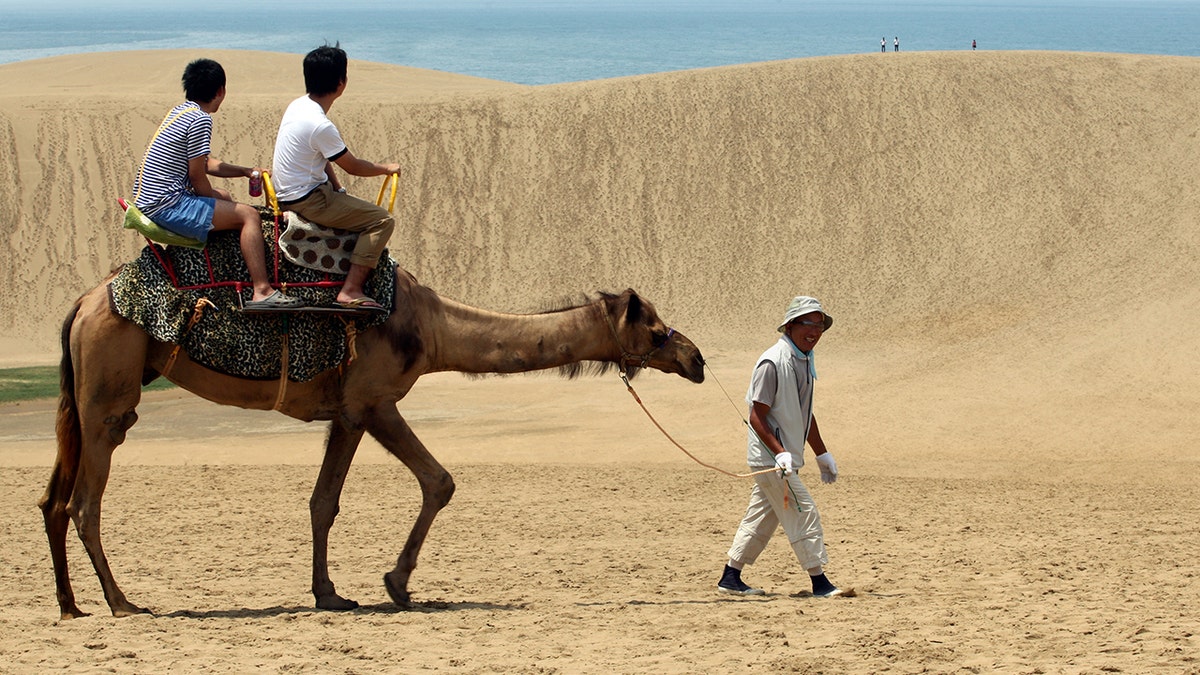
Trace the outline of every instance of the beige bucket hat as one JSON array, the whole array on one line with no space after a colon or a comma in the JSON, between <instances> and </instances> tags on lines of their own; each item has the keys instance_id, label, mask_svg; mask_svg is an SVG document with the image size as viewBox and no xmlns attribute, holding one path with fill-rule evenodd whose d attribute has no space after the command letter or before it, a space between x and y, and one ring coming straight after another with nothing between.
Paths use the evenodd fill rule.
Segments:
<instances>
[{"instance_id":1,"label":"beige bucket hat","mask_svg":"<svg viewBox=\"0 0 1200 675\"><path fill-rule=\"evenodd\" d=\"M787 308L783 319L777 328L778 332L783 332L787 324L802 316L814 312L820 312L824 317L823 325L825 330L829 330L833 323L833 317L826 313L821 304L817 299L807 296L797 296L791 300Z\"/></svg>"}]
</instances>

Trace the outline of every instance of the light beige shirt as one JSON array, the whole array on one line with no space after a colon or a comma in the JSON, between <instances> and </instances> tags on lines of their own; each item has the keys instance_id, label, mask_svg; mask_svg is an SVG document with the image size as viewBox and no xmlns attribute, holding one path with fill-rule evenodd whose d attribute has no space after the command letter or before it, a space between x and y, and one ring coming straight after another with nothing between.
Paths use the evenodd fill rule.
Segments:
<instances>
[{"instance_id":1,"label":"light beige shirt","mask_svg":"<svg viewBox=\"0 0 1200 675\"><path fill-rule=\"evenodd\" d=\"M770 410L766 417L767 425L785 449L793 455L793 467L801 467L804 462L803 452L812 416L813 379L808 356L794 348L786 337L782 337L774 345L763 353L758 359L746 397L748 406L758 402L769 406ZM747 448L747 464L752 467L767 467L776 465L774 455L753 429L748 429Z\"/></svg>"}]
</instances>

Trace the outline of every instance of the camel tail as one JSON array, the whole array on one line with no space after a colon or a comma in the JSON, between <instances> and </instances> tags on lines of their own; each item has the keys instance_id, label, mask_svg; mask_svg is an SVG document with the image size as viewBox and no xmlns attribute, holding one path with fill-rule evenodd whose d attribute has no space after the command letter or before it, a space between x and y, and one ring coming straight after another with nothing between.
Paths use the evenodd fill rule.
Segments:
<instances>
[{"instance_id":1,"label":"camel tail","mask_svg":"<svg viewBox=\"0 0 1200 675\"><path fill-rule=\"evenodd\" d=\"M42 511L56 577L56 590L63 618L83 615L76 606L69 580L65 542L70 520L67 507L75 486L81 456L81 427L75 392L75 373L70 346L71 329L81 307L78 300L64 321L61 333L62 358L60 364L60 395L56 422L57 454L48 486L38 505Z\"/></svg>"},{"instance_id":2,"label":"camel tail","mask_svg":"<svg viewBox=\"0 0 1200 675\"><path fill-rule=\"evenodd\" d=\"M56 435L58 443L56 464L68 470L72 478L70 482L73 488L74 478L79 462L81 443L81 432L80 419L75 394L75 374L70 345L71 330L81 305L77 302L67 316L61 330L60 393L58 410L56 420Z\"/></svg>"}]
</instances>

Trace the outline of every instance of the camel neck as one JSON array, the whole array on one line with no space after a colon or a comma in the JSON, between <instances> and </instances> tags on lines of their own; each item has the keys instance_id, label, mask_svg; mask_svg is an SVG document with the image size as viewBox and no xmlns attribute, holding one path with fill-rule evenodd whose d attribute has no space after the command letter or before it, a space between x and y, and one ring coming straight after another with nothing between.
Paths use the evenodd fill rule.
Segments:
<instances>
[{"instance_id":1,"label":"camel neck","mask_svg":"<svg viewBox=\"0 0 1200 675\"><path fill-rule=\"evenodd\" d=\"M438 335L437 355L433 369L474 373L515 373L553 368L583 361L611 360L618 356L618 349L598 307L592 304L541 314L520 315L491 312L456 304L446 304L445 323Z\"/></svg>"}]
</instances>

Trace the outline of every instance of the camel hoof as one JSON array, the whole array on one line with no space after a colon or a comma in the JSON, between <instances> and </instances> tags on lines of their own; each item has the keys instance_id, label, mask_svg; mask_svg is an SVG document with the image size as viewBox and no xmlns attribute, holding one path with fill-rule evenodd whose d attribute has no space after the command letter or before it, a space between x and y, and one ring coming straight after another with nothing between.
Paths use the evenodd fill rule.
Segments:
<instances>
[{"instance_id":1,"label":"camel hoof","mask_svg":"<svg viewBox=\"0 0 1200 675\"><path fill-rule=\"evenodd\" d=\"M112 615L115 617L120 618L132 616L140 614L151 614L150 610L130 604L127 604L119 608L112 608Z\"/></svg>"},{"instance_id":2,"label":"camel hoof","mask_svg":"<svg viewBox=\"0 0 1200 675\"><path fill-rule=\"evenodd\" d=\"M344 598L336 594L331 594L317 599L316 603L317 609L340 611L346 611L355 609L360 606L356 601Z\"/></svg>"},{"instance_id":3,"label":"camel hoof","mask_svg":"<svg viewBox=\"0 0 1200 675\"><path fill-rule=\"evenodd\" d=\"M84 612L73 605L71 608L61 611L61 619L66 620L90 616L90 613Z\"/></svg>"},{"instance_id":4,"label":"camel hoof","mask_svg":"<svg viewBox=\"0 0 1200 675\"><path fill-rule=\"evenodd\" d=\"M403 606L408 606L410 602L410 595L406 589L406 583L402 584L398 584L392 581L391 573L384 574L384 582L386 590L393 601L397 604Z\"/></svg>"}]
</instances>

